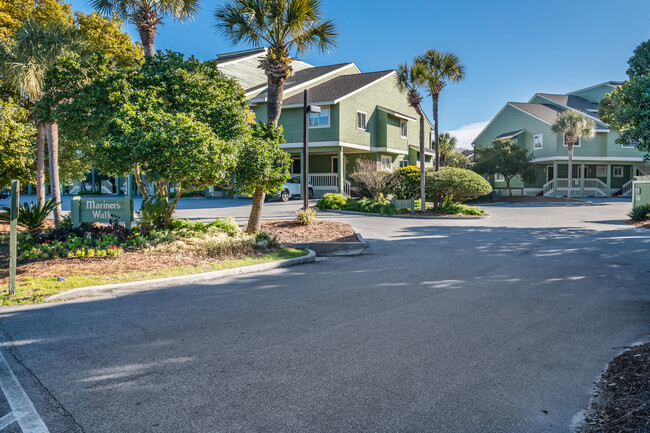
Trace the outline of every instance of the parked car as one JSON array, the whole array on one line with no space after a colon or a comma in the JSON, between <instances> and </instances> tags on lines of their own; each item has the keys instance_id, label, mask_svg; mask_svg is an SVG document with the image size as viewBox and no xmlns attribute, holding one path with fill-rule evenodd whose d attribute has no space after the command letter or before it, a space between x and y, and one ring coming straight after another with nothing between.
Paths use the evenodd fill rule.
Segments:
<instances>
[{"instance_id":1,"label":"parked car","mask_svg":"<svg viewBox=\"0 0 650 433\"><path fill-rule=\"evenodd\" d=\"M302 188L301 180L299 176L294 176L281 187L276 194L272 195L272 197L279 198L281 201L285 202L292 198L301 196ZM308 196L310 199L314 197L314 190L311 184L308 184Z\"/></svg>"},{"instance_id":2,"label":"parked car","mask_svg":"<svg viewBox=\"0 0 650 433\"><path fill-rule=\"evenodd\" d=\"M5 199L9 197L11 195L3 188L1 189L0 190L0 199Z\"/></svg>"}]
</instances>

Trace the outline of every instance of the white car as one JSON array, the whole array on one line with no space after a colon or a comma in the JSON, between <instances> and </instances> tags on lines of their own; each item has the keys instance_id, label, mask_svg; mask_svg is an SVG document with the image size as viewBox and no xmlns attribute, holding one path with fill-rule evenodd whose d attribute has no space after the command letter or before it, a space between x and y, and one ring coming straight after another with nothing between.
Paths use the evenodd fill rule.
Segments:
<instances>
[{"instance_id":1,"label":"white car","mask_svg":"<svg viewBox=\"0 0 650 433\"><path fill-rule=\"evenodd\" d=\"M302 191L301 178L296 176L292 178L284 184L274 196L285 202L292 198L301 196ZM308 186L308 196L310 199L314 197L314 189L310 183Z\"/></svg>"}]
</instances>

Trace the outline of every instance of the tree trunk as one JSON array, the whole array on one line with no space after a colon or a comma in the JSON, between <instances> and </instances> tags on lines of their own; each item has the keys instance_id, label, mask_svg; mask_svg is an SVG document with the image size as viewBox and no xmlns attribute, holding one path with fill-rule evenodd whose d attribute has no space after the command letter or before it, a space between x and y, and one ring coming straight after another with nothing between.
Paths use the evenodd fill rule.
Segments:
<instances>
[{"instance_id":1,"label":"tree trunk","mask_svg":"<svg viewBox=\"0 0 650 433\"><path fill-rule=\"evenodd\" d=\"M283 96L284 86L287 77L277 77L273 75L268 75L268 90L267 113L267 123L277 126L281 113Z\"/></svg>"},{"instance_id":2,"label":"tree trunk","mask_svg":"<svg viewBox=\"0 0 650 433\"><path fill-rule=\"evenodd\" d=\"M433 108L434 130L435 152L435 172L439 171L440 166L439 161L439 136L438 117L438 113L439 93L433 93L432 96ZM436 192L434 195L434 211L438 211L438 195Z\"/></svg>"},{"instance_id":3,"label":"tree trunk","mask_svg":"<svg viewBox=\"0 0 650 433\"><path fill-rule=\"evenodd\" d=\"M139 33L145 56L148 57L155 57L155 48L154 43L157 26L162 23L157 11L148 5L145 4L136 11L130 15L131 22L136 25Z\"/></svg>"},{"instance_id":4,"label":"tree trunk","mask_svg":"<svg viewBox=\"0 0 650 433\"><path fill-rule=\"evenodd\" d=\"M44 157L46 134L46 125L40 122L37 126L37 160L36 183L36 187L37 203L39 208L43 207L45 200L45 164Z\"/></svg>"},{"instance_id":5,"label":"tree trunk","mask_svg":"<svg viewBox=\"0 0 650 433\"><path fill-rule=\"evenodd\" d=\"M148 194L140 176L140 173L138 163L134 164L134 177L139 190L143 198L143 201L147 201L150 198Z\"/></svg>"},{"instance_id":6,"label":"tree trunk","mask_svg":"<svg viewBox=\"0 0 650 433\"><path fill-rule=\"evenodd\" d=\"M92 168L91 171L91 191L94 195L96 192L96 175L95 168Z\"/></svg>"},{"instance_id":7,"label":"tree trunk","mask_svg":"<svg viewBox=\"0 0 650 433\"><path fill-rule=\"evenodd\" d=\"M573 151L574 143L572 142L568 144L568 185L567 200L571 200L572 186L572 171L573 155Z\"/></svg>"},{"instance_id":8,"label":"tree trunk","mask_svg":"<svg viewBox=\"0 0 650 433\"><path fill-rule=\"evenodd\" d=\"M261 227L262 209L265 197L265 191L258 189L254 193L252 207L246 231L247 233L252 234L257 233Z\"/></svg>"},{"instance_id":9,"label":"tree trunk","mask_svg":"<svg viewBox=\"0 0 650 433\"><path fill-rule=\"evenodd\" d=\"M46 126L46 133L48 144L49 159L50 179L51 196L57 204L54 210L54 217L55 225L58 226L62 219L61 193L60 189L59 168L58 147L59 147L58 124L55 122L48 122Z\"/></svg>"},{"instance_id":10,"label":"tree trunk","mask_svg":"<svg viewBox=\"0 0 650 433\"><path fill-rule=\"evenodd\" d=\"M167 228L171 225L173 214L178 202L182 195L182 185L183 184L179 183L176 186L176 190L174 198L169 206L167 214L165 220L165 224Z\"/></svg>"},{"instance_id":11,"label":"tree trunk","mask_svg":"<svg viewBox=\"0 0 650 433\"><path fill-rule=\"evenodd\" d=\"M420 118L419 144L420 152L420 172L421 180L420 178L421 208L421 212L426 214L426 204L425 181L425 120L424 113L419 105L415 108Z\"/></svg>"},{"instance_id":12,"label":"tree trunk","mask_svg":"<svg viewBox=\"0 0 650 433\"><path fill-rule=\"evenodd\" d=\"M504 177L506 182L507 188L509 192L509 196L512 197L512 192L510 184L512 178Z\"/></svg>"}]
</instances>

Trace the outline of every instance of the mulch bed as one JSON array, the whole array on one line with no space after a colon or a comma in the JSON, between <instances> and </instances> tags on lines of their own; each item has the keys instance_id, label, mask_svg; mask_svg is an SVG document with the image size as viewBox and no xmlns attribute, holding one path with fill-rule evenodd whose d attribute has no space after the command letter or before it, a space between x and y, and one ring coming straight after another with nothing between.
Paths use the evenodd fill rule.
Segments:
<instances>
[{"instance_id":1,"label":"mulch bed","mask_svg":"<svg viewBox=\"0 0 650 433\"><path fill-rule=\"evenodd\" d=\"M307 226L299 224L296 220L272 220L272 221L262 221L262 230L266 231L276 236L279 242L284 243L328 242L357 242L358 238L350 225L344 223L329 221L317 221Z\"/></svg>"},{"instance_id":2,"label":"mulch bed","mask_svg":"<svg viewBox=\"0 0 650 433\"><path fill-rule=\"evenodd\" d=\"M0 221L0 234L8 234L10 231L10 224L3 221ZM54 228L54 220L49 220L49 219L44 221L43 229L44 228ZM18 225L18 230L23 230L27 227L21 226L23 225Z\"/></svg>"},{"instance_id":3,"label":"mulch bed","mask_svg":"<svg viewBox=\"0 0 650 433\"><path fill-rule=\"evenodd\" d=\"M647 228L645 229L650 229L650 220L638 221L629 220L627 223L636 227Z\"/></svg>"},{"instance_id":4,"label":"mulch bed","mask_svg":"<svg viewBox=\"0 0 650 433\"><path fill-rule=\"evenodd\" d=\"M585 426L577 428L575 432L584 433L650 433L650 343L642 345L634 347L613 359L598 384L597 391L585 420Z\"/></svg>"}]
</instances>

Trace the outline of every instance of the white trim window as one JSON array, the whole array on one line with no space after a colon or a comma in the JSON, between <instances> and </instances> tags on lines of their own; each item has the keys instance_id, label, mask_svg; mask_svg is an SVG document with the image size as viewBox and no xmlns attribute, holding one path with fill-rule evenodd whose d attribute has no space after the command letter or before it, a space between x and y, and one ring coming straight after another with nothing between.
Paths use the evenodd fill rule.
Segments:
<instances>
[{"instance_id":1,"label":"white trim window","mask_svg":"<svg viewBox=\"0 0 650 433\"><path fill-rule=\"evenodd\" d=\"M367 127L367 113L359 111L357 111L356 114L356 128L365 131Z\"/></svg>"},{"instance_id":2,"label":"white trim window","mask_svg":"<svg viewBox=\"0 0 650 433\"><path fill-rule=\"evenodd\" d=\"M581 147L581 138L579 137L577 142L574 145L574 147ZM563 145L564 147L568 147L567 143L566 142L566 136L563 136Z\"/></svg>"},{"instance_id":3,"label":"white trim window","mask_svg":"<svg viewBox=\"0 0 650 433\"><path fill-rule=\"evenodd\" d=\"M505 182L505 178L502 174L498 173L496 174L495 175L495 182Z\"/></svg>"},{"instance_id":4,"label":"white trim window","mask_svg":"<svg viewBox=\"0 0 650 433\"><path fill-rule=\"evenodd\" d=\"M408 124L406 120L400 120L400 137L404 139L407 139L408 137Z\"/></svg>"},{"instance_id":5,"label":"white trim window","mask_svg":"<svg viewBox=\"0 0 650 433\"><path fill-rule=\"evenodd\" d=\"M381 156L380 166L382 171L391 171L392 169L392 158L389 156Z\"/></svg>"},{"instance_id":6,"label":"white trim window","mask_svg":"<svg viewBox=\"0 0 650 433\"><path fill-rule=\"evenodd\" d=\"M621 144L621 147L624 148L637 148L639 143L635 140L631 140L629 141Z\"/></svg>"},{"instance_id":7,"label":"white trim window","mask_svg":"<svg viewBox=\"0 0 650 433\"><path fill-rule=\"evenodd\" d=\"M402 159L400 162L400 168L403 168L409 166L409 160L407 159Z\"/></svg>"},{"instance_id":8,"label":"white trim window","mask_svg":"<svg viewBox=\"0 0 650 433\"><path fill-rule=\"evenodd\" d=\"M623 173L624 171L622 166L614 166L613 169L613 177L623 177Z\"/></svg>"},{"instance_id":9,"label":"white trim window","mask_svg":"<svg viewBox=\"0 0 650 433\"><path fill-rule=\"evenodd\" d=\"M543 135L541 134L536 134L538 135L534 135L534 141L533 139L534 149L542 149L543 147Z\"/></svg>"},{"instance_id":10,"label":"white trim window","mask_svg":"<svg viewBox=\"0 0 650 433\"><path fill-rule=\"evenodd\" d=\"M329 106L322 106L320 113L309 113L309 129L318 128L325 128L330 127L330 110Z\"/></svg>"},{"instance_id":11,"label":"white trim window","mask_svg":"<svg viewBox=\"0 0 650 433\"><path fill-rule=\"evenodd\" d=\"M596 177L602 178L607 176L607 167L605 166L597 166L596 169Z\"/></svg>"}]
</instances>

